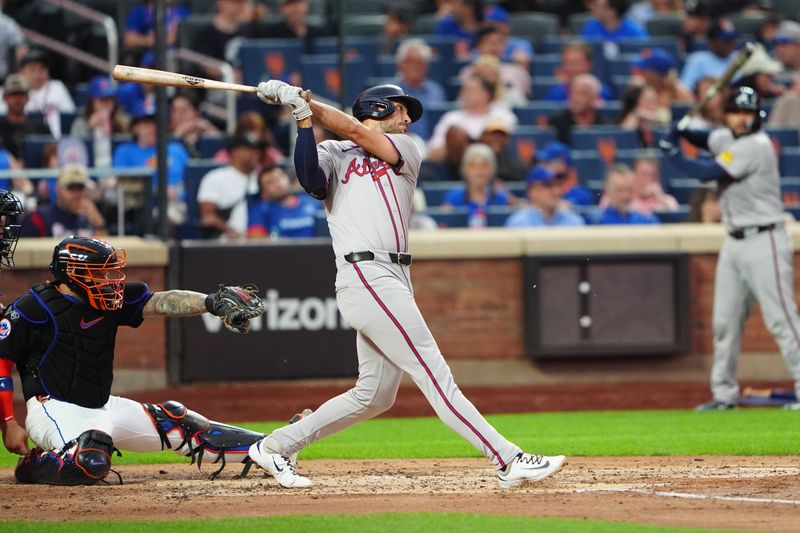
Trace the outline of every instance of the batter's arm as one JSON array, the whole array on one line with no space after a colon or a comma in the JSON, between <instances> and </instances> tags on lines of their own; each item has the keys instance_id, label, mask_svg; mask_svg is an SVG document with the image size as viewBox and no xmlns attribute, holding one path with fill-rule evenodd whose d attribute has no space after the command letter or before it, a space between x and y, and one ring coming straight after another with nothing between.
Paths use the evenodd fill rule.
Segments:
<instances>
[{"instance_id":1,"label":"batter's arm","mask_svg":"<svg viewBox=\"0 0 800 533\"><path fill-rule=\"evenodd\" d=\"M354 117L350 116L331 106L312 99L309 104L313 113L324 127L344 138L352 141L381 160L391 165L397 165L401 159L400 154L395 146L384 133L366 127Z\"/></svg>"}]
</instances>

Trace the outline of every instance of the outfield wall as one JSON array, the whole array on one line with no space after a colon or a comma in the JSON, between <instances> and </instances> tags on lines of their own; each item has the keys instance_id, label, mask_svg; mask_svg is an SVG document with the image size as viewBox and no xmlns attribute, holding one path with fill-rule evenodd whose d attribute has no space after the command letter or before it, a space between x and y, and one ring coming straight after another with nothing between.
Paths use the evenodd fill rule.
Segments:
<instances>
[{"instance_id":1,"label":"outfield wall","mask_svg":"<svg viewBox=\"0 0 800 533\"><path fill-rule=\"evenodd\" d=\"M581 229L509 230L495 229L416 232L411 237L413 258L412 279L420 308L461 384L665 381L707 381L710 366L713 281L716 256L725 235L719 226L681 224L639 227L588 227ZM670 356L530 361L525 355L522 257L530 255L673 253L689 253L690 351ZM116 391L162 387L167 381L167 327L164 319L148 319L137 331L121 327L117 345ZM756 307L746 326L740 377L753 380L786 380L788 375ZM23 239L17 248L17 270L3 270L1 283L6 302L23 293L28 286L50 278L47 268L55 241L47 239ZM129 279L142 279L158 290L166 288L169 251L163 243L135 238L110 240L128 249ZM796 245L800 250L800 224L789 227ZM233 263L231 279L237 278ZM800 267L796 259L795 278ZM262 285L268 281L254 280Z\"/></svg>"}]
</instances>

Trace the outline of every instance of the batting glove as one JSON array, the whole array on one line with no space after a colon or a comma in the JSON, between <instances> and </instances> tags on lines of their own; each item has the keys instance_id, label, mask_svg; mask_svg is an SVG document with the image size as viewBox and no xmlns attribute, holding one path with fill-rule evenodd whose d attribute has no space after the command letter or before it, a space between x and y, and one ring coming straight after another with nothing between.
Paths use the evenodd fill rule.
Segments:
<instances>
[{"instance_id":1,"label":"batting glove","mask_svg":"<svg viewBox=\"0 0 800 533\"><path fill-rule=\"evenodd\" d=\"M295 86L286 86L280 88L278 91L278 97L281 103L288 105L292 108L292 113L296 121L298 121L309 117L313 114L308 103L301 95L302 89Z\"/></svg>"},{"instance_id":2,"label":"batting glove","mask_svg":"<svg viewBox=\"0 0 800 533\"><path fill-rule=\"evenodd\" d=\"M283 81L271 79L265 82L261 82L258 86L257 97L266 104L271 105L279 105L282 103L278 96L278 91L284 87L289 87L289 85Z\"/></svg>"}]
</instances>

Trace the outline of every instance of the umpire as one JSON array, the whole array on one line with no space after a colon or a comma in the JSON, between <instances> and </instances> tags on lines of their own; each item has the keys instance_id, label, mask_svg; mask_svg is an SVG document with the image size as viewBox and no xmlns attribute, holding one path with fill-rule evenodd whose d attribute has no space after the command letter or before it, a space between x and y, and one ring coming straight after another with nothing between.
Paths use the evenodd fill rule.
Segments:
<instances>
[{"instance_id":1,"label":"umpire","mask_svg":"<svg viewBox=\"0 0 800 533\"><path fill-rule=\"evenodd\" d=\"M793 294L793 242L785 227L777 157L770 138L761 128L764 115L758 93L751 87L741 86L732 90L725 107L724 127L711 131L675 130L659 144L667 158L687 175L704 180L716 180L719 186L722 221L727 232L717 263L713 309L713 329L714 357L711 378L712 401L697 406L697 410L723 410L736 408L739 395L736 373L744 324L755 301L760 304L764 322L777 344L795 383L795 391L800 397L800 320ZM709 150L716 157L712 163L685 159L677 146L677 137L683 137L696 146ZM792 403L785 408L799 410L800 403Z\"/></svg>"}]
</instances>

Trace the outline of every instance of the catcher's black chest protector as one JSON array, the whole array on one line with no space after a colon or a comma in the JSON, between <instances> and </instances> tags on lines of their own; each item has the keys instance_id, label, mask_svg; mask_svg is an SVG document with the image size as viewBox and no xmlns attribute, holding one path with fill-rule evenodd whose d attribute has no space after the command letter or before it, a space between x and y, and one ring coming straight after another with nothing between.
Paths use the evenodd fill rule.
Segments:
<instances>
[{"instance_id":1,"label":"catcher's black chest protector","mask_svg":"<svg viewBox=\"0 0 800 533\"><path fill-rule=\"evenodd\" d=\"M23 316L27 321L37 325L36 333L31 340L31 348L24 366L33 379L23 380L26 398L39 394L49 395L55 398L85 407L94 408L102 407L108 400L113 379L114 349L118 323L113 313L99 311L71 300L63 295L52 285L44 284L31 288L31 294L44 312L46 324L41 322L41 317Z\"/></svg>"}]
</instances>

